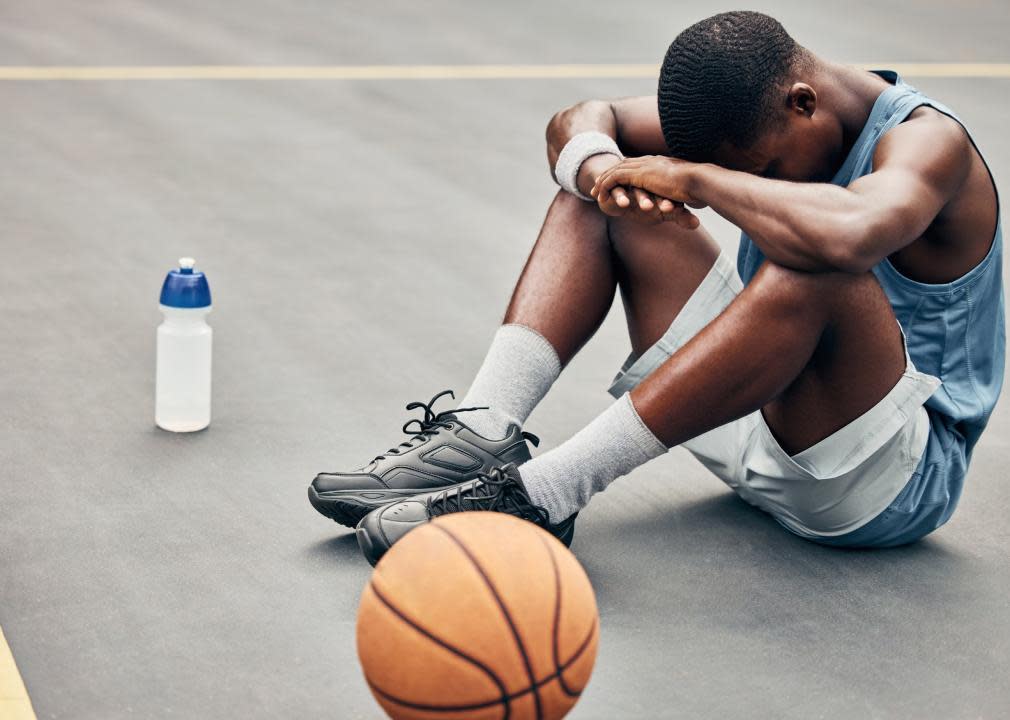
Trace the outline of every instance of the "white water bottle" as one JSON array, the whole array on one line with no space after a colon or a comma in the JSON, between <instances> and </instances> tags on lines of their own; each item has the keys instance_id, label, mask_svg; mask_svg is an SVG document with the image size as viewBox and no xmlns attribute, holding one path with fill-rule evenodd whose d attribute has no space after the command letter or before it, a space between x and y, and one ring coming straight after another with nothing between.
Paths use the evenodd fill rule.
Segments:
<instances>
[{"instance_id":1,"label":"white water bottle","mask_svg":"<svg viewBox=\"0 0 1010 720\"><path fill-rule=\"evenodd\" d=\"M155 421L160 428L175 432L190 432L204 429L210 424L211 404L212 331L205 318L211 310L211 299L209 286L204 273L194 270L194 259L182 257L179 262L180 267L169 272L162 287L159 306L165 318L157 329L157 352Z\"/></svg>"}]
</instances>

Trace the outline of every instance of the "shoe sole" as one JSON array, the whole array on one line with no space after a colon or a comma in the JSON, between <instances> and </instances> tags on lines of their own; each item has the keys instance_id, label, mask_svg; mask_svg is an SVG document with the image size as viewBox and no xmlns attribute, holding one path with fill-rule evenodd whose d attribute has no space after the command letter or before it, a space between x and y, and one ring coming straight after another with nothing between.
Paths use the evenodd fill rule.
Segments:
<instances>
[{"instance_id":1,"label":"shoe sole","mask_svg":"<svg viewBox=\"0 0 1010 720\"><path fill-rule=\"evenodd\" d=\"M342 491L320 494L310 485L308 489L308 498L311 505L321 514L346 527L355 527L362 518L373 510L384 505L413 497L420 494L442 490L444 487L427 488L406 490L369 491Z\"/></svg>"},{"instance_id":2,"label":"shoe sole","mask_svg":"<svg viewBox=\"0 0 1010 720\"><path fill-rule=\"evenodd\" d=\"M377 547L368 531L359 525L355 531L356 536L359 547L366 560L374 567L382 557L390 548ZM574 517L568 521L567 527L556 528L554 532L548 531L562 542L566 547L570 547L574 537L575 523Z\"/></svg>"}]
</instances>

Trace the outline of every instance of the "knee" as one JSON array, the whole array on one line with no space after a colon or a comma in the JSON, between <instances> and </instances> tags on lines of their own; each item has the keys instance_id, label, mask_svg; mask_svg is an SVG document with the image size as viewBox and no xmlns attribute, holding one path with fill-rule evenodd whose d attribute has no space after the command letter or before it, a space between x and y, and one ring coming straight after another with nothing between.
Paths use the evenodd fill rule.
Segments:
<instances>
[{"instance_id":1,"label":"knee","mask_svg":"<svg viewBox=\"0 0 1010 720\"><path fill-rule=\"evenodd\" d=\"M861 273L832 272L816 273L804 272L788 268L771 261L766 260L756 274L750 284L757 291L770 294L785 303L798 303L806 307L821 307L829 309L840 304L849 307L868 300L875 301L886 297L874 274L869 271Z\"/></svg>"},{"instance_id":2,"label":"knee","mask_svg":"<svg viewBox=\"0 0 1010 720\"><path fill-rule=\"evenodd\" d=\"M753 282L788 288L799 293L822 293L827 288L842 290L851 287L861 288L870 285L880 286L872 272L852 273L839 271L819 272L806 272L789 268L766 259L755 275Z\"/></svg>"},{"instance_id":3,"label":"knee","mask_svg":"<svg viewBox=\"0 0 1010 720\"><path fill-rule=\"evenodd\" d=\"M682 263L691 265L700 262L708 268L719 254L720 250L719 245L709 233L702 227L691 230L671 222L662 222L651 224L626 216L608 216L599 211L606 218L608 235L611 245L616 253L622 260L631 261L638 257L653 259L669 256L679 258Z\"/></svg>"},{"instance_id":4,"label":"knee","mask_svg":"<svg viewBox=\"0 0 1010 720\"><path fill-rule=\"evenodd\" d=\"M558 189L548 209L548 215L561 219L572 227L577 227L581 228L592 227L602 232L606 227L607 216L601 211L595 203L586 201L574 195L563 189Z\"/></svg>"},{"instance_id":5,"label":"knee","mask_svg":"<svg viewBox=\"0 0 1010 720\"><path fill-rule=\"evenodd\" d=\"M701 229L687 230L672 222L659 222L650 224L639 219L633 219L630 215L618 216L611 216L604 213L595 202L586 201L562 189L558 189L551 206L552 210L567 216L586 218L590 217L599 222L605 222L611 243L617 249L621 246L639 246L650 241L660 242L679 241L686 242L700 240L714 244L707 232Z\"/></svg>"},{"instance_id":6,"label":"knee","mask_svg":"<svg viewBox=\"0 0 1010 720\"><path fill-rule=\"evenodd\" d=\"M552 202L552 206L567 212L594 212L605 217L596 204L582 199L563 189L559 188L556 193Z\"/></svg>"}]
</instances>

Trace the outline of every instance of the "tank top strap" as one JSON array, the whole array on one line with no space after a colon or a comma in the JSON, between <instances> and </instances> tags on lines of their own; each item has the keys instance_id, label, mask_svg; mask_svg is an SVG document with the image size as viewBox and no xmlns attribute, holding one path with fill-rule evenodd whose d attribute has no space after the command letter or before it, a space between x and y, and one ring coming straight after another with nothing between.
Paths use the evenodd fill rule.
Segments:
<instances>
[{"instance_id":1,"label":"tank top strap","mask_svg":"<svg viewBox=\"0 0 1010 720\"><path fill-rule=\"evenodd\" d=\"M914 87L904 81L896 72L889 70L874 70L873 72L893 84L880 93L871 109L870 114L846 159L832 180L833 184L847 185L857 177L867 172L872 162L872 155L881 136L901 122L917 107L923 104L933 104L933 102Z\"/></svg>"},{"instance_id":2,"label":"tank top strap","mask_svg":"<svg viewBox=\"0 0 1010 720\"><path fill-rule=\"evenodd\" d=\"M915 109L920 106L928 106L951 118L961 126L973 146L981 158L992 181L997 198L997 207L1000 208L1000 198L998 188L990 166L981 153L972 133L958 115L946 105L928 96L904 81L894 71L875 71L882 75L893 76L896 80L896 84L900 84L908 91L899 102L901 106L889 122L886 129L890 129L905 119ZM997 240L1001 241L1001 213L997 212Z\"/></svg>"},{"instance_id":3,"label":"tank top strap","mask_svg":"<svg viewBox=\"0 0 1010 720\"><path fill-rule=\"evenodd\" d=\"M916 108L924 105L929 106L949 116L961 125L974 146L974 139L959 117L946 105L927 96L910 84L906 82L894 70L876 70L871 71L891 83L877 97L864 125L831 183L845 187L859 177L872 172L873 154L881 137L907 118ZM741 234L741 241L738 252L738 271L745 283L750 281L765 257L745 232ZM993 252L1000 253L1002 244L1002 222L998 213ZM997 205L999 198L997 191Z\"/></svg>"}]
</instances>

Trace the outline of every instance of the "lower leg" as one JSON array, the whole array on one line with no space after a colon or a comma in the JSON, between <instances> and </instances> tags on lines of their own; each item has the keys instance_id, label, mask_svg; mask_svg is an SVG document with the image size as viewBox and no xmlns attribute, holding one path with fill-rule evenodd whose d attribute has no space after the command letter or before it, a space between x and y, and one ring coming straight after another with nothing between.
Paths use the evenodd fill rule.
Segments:
<instances>
[{"instance_id":1,"label":"lower leg","mask_svg":"<svg viewBox=\"0 0 1010 720\"><path fill-rule=\"evenodd\" d=\"M517 283L504 319L472 384L460 403L461 407L487 407L485 411L468 413L467 422L478 433L491 437L503 436L510 424L522 424L549 389L563 367L596 330L612 303L616 282L613 271L605 215L593 206L560 190L550 205L537 240Z\"/></svg>"},{"instance_id":2,"label":"lower leg","mask_svg":"<svg viewBox=\"0 0 1010 720\"><path fill-rule=\"evenodd\" d=\"M465 397L460 402L461 407L487 407L486 411L469 413L467 423L479 433L492 437L502 436L511 423L523 424L575 353L596 331L613 302L615 282L607 236L607 218L597 208L561 190L551 203L505 314L504 324L497 331L482 365Z\"/></svg>"},{"instance_id":3,"label":"lower leg","mask_svg":"<svg viewBox=\"0 0 1010 720\"><path fill-rule=\"evenodd\" d=\"M561 365L565 366L598 329L613 302L616 285L613 254L608 235L607 217L597 207L563 191L559 191L550 206L536 242L515 287L503 320L503 324L518 324L533 329L547 340L556 351Z\"/></svg>"},{"instance_id":4,"label":"lower leg","mask_svg":"<svg viewBox=\"0 0 1010 720\"><path fill-rule=\"evenodd\" d=\"M612 304L617 282L621 283L633 347L637 350L653 342L664 330L708 270L719 250L705 231L686 231L671 224L649 226L605 216L597 207L560 190L552 202L535 245L514 290L504 320L471 387L459 404L464 407L490 407L486 412L468 413L466 420L478 433L496 437L503 435L510 423L522 424L568 362L598 329Z\"/></svg>"}]
</instances>

